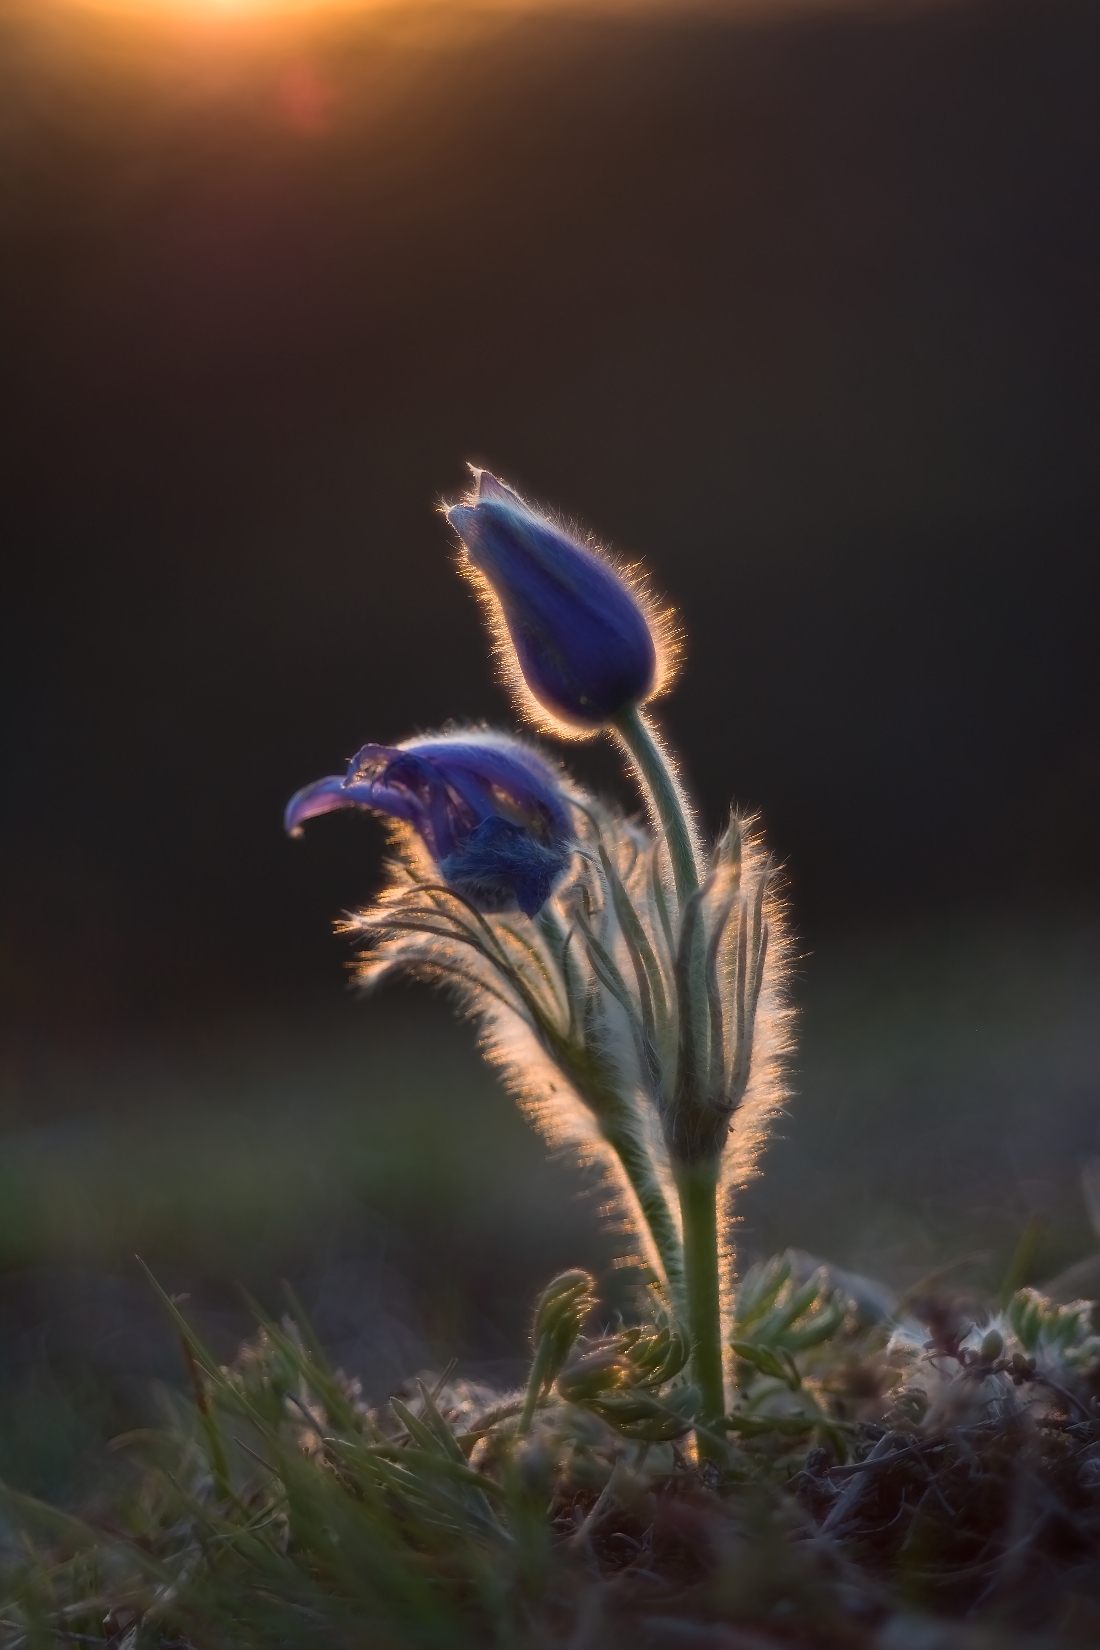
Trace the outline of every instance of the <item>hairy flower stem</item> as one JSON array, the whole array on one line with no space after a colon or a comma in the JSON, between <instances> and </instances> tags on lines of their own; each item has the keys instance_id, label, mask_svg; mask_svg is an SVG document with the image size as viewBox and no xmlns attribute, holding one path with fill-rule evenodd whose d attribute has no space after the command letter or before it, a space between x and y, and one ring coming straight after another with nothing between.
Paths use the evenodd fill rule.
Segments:
<instances>
[{"instance_id":1,"label":"hairy flower stem","mask_svg":"<svg viewBox=\"0 0 1100 1650\"><path fill-rule=\"evenodd\" d=\"M596 1118L603 1138L616 1154L635 1197L656 1251L672 1307L682 1310L685 1303L684 1253L677 1226L651 1155L639 1133L637 1119L630 1114L621 1098L589 1069L585 1070L558 1050L558 1056Z\"/></svg>"},{"instance_id":2,"label":"hairy flower stem","mask_svg":"<svg viewBox=\"0 0 1100 1650\"><path fill-rule=\"evenodd\" d=\"M618 716L613 725L635 768L643 789L664 831L679 902L682 906L700 884L700 867L687 803L667 755L648 720L638 706L632 705Z\"/></svg>"},{"instance_id":3,"label":"hairy flower stem","mask_svg":"<svg viewBox=\"0 0 1100 1650\"><path fill-rule=\"evenodd\" d=\"M636 1198L657 1252L671 1299L670 1306L679 1307L685 1300L684 1254L673 1216L647 1150L629 1127L618 1127L614 1121L604 1123L602 1132L619 1159Z\"/></svg>"},{"instance_id":4,"label":"hairy flower stem","mask_svg":"<svg viewBox=\"0 0 1100 1650\"><path fill-rule=\"evenodd\" d=\"M717 1215L718 1157L707 1157L674 1166L683 1228L684 1299L691 1338L694 1379L701 1392L703 1420L716 1421L725 1411L721 1330L719 1256ZM648 720L636 705L619 715L614 726L630 757L664 832L681 912L700 886L701 869L688 805L666 753ZM716 1457L716 1445L700 1433L699 1447L702 1458ZM696 944L701 947L704 939L700 930Z\"/></svg>"},{"instance_id":5,"label":"hairy flower stem","mask_svg":"<svg viewBox=\"0 0 1100 1650\"><path fill-rule=\"evenodd\" d=\"M718 1157L706 1157L691 1163L674 1165L683 1223L687 1316L692 1345L692 1370L701 1394L703 1422L715 1422L725 1413L720 1304L720 1287L717 1218ZM716 1459L719 1453L713 1443L700 1433L698 1440L701 1459Z\"/></svg>"}]
</instances>

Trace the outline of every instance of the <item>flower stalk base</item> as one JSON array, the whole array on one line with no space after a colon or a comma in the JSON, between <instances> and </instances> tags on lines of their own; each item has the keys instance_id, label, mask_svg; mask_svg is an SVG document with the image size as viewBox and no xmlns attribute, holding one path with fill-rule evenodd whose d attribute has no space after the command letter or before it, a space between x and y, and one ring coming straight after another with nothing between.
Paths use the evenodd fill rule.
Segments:
<instances>
[{"instance_id":1,"label":"flower stalk base","mask_svg":"<svg viewBox=\"0 0 1100 1650\"><path fill-rule=\"evenodd\" d=\"M692 1349L692 1373L702 1398L701 1417L704 1423L718 1421L725 1413L721 1323L718 1225L717 1220L718 1160L707 1158L691 1164L680 1164L675 1170L682 1217L686 1282L686 1306ZM707 1436L699 1435L700 1458L715 1459L718 1452Z\"/></svg>"}]
</instances>

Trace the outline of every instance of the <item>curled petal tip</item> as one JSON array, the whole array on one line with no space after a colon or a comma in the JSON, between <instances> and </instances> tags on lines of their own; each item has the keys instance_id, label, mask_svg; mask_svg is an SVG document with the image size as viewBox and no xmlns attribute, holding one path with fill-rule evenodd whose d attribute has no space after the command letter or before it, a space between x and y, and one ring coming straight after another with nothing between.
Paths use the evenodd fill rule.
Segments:
<instances>
[{"instance_id":1,"label":"curled petal tip","mask_svg":"<svg viewBox=\"0 0 1100 1650\"><path fill-rule=\"evenodd\" d=\"M490 500L511 504L524 509L523 501L516 492L501 481L488 470L471 467L475 485L475 496L477 501Z\"/></svg>"},{"instance_id":2,"label":"curled petal tip","mask_svg":"<svg viewBox=\"0 0 1100 1650\"><path fill-rule=\"evenodd\" d=\"M361 799L349 793L341 775L327 777L299 789L290 800L284 812L284 830L292 837L301 837L303 824L311 818L340 809L355 806Z\"/></svg>"}]
</instances>

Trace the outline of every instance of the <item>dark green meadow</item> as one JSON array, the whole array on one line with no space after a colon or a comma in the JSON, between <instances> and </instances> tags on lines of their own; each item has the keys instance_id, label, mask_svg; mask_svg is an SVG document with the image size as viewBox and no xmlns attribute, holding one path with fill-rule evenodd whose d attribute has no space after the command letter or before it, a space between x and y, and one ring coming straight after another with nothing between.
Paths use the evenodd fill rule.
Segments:
<instances>
[{"instance_id":1,"label":"dark green meadow","mask_svg":"<svg viewBox=\"0 0 1100 1650\"><path fill-rule=\"evenodd\" d=\"M509 1385L522 1377L531 1299L554 1272L572 1264L592 1267L603 1287L607 1314L628 1300L632 1275L614 1265L625 1244L601 1228L598 1177L547 1155L440 998L393 988L371 1002L339 997L324 1018L238 1022L61 1058L29 1048L6 1067L0 1222L0 1323L6 1347L0 1477L70 1502L94 1484L106 1438L156 1413L156 1383L178 1387L184 1377L175 1341L133 1258L139 1254L227 1358L252 1327L245 1292L273 1312L283 1310L282 1279L293 1284L331 1355L378 1401L408 1376L458 1359L460 1371ZM743 1263L794 1246L902 1289L946 1262L961 1261L960 1286L995 1291L1029 1222L1042 1221L1021 1282L1045 1281L1097 1248L1079 1176L1098 1143L1100 939L1086 924L1024 928L1005 919L994 925L932 925L825 946L798 965L803 1034L790 1107L739 1210Z\"/></svg>"}]
</instances>

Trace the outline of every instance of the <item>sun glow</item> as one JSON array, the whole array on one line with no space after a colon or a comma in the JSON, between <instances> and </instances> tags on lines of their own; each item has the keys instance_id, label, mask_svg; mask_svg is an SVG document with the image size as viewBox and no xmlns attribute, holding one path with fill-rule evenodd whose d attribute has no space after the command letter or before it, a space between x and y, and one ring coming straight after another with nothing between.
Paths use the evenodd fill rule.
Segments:
<instances>
[{"instance_id":1,"label":"sun glow","mask_svg":"<svg viewBox=\"0 0 1100 1650\"><path fill-rule=\"evenodd\" d=\"M313 15L343 11L369 11L386 4L388 0L68 0L69 4L77 9L115 16L188 19L199 20Z\"/></svg>"},{"instance_id":2,"label":"sun glow","mask_svg":"<svg viewBox=\"0 0 1100 1650\"><path fill-rule=\"evenodd\" d=\"M53 0L54 10L75 10L117 17L203 21L217 20L319 17L344 13L375 14L379 13L414 14L421 11L464 13L492 13L600 5L612 9L631 8L640 4L661 4L664 0Z\"/></svg>"}]
</instances>

